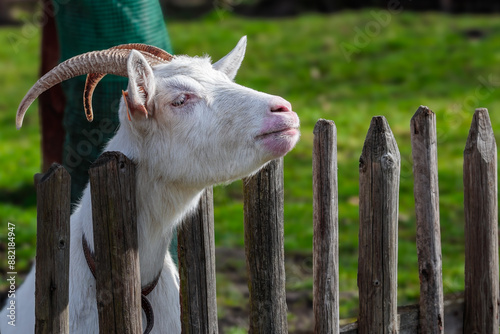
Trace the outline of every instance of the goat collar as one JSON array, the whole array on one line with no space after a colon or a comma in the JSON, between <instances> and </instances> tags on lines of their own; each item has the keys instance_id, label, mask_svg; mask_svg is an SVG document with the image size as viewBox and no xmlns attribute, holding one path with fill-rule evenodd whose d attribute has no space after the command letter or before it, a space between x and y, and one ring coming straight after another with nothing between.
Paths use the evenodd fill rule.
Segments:
<instances>
[{"instance_id":1,"label":"goat collar","mask_svg":"<svg viewBox=\"0 0 500 334\"><path fill-rule=\"evenodd\" d=\"M146 296L151 293L157 284L159 280L161 273L161 269L160 271L154 280L150 283L145 286L141 289L141 306L146 316L147 325L144 334L149 334L154 326L154 313L151 305L149 301ZM96 274L95 257L93 252L90 248L84 234L82 234L82 243L84 255L89 268L94 278L96 278Z\"/></svg>"}]
</instances>

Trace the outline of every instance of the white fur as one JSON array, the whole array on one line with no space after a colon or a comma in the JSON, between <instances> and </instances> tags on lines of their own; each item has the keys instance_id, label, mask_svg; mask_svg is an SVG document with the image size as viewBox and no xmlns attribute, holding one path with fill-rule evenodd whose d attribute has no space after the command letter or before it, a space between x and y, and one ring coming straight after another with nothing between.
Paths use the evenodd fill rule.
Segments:
<instances>
[{"instance_id":1,"label":"white fur","mask_svg":"<svg viewBox=\"0 0 500 334\"><path fill-rule=\"evenodd\" d=\"M282 156L294 146L299 136L297 115L291 111L289 103L278 97L269 95L235 84L232 80L238 69L244 54L246 39L242 38L237 47L213 66L208 58L175 57L170 63L150 68L140 53L132 51L128 61L129 83L129 106L146 105L149 117L135 110L131 111L131 122L127 117L127 108L123 101L120 107L120 128L108 144L106 150L123 152L137 164L137 211L141 281L144 285L152 281L161 269L160 282L148 297L155 313L154 333L180 333L180 317L178 287L179 282L177 270L167 250L175 227L196 204L203 189L211 185L230 182L255 172L270 160ZM78 208L71 217L70 294L70 333L98 333L98 319L95 295L95 281L85 261L81 244L83 232L93 250L92 217L89 186L87 186ZM34 333L34 267L16 294L16 327L9 326L6 308L0 314L0 328L2 333ZM143 93L139 87L144 87L147 93Z\"/></svg>"}]
</instances>

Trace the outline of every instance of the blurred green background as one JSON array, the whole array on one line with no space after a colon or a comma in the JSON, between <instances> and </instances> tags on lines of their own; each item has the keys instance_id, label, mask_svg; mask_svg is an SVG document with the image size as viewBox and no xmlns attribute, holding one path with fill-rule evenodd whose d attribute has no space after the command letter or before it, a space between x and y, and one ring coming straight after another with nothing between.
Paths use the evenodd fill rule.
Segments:
<instances>
[{"instance_id":1,"label":"blurred green background","mask_svg":"<svg viewBox=\"0 0 500 334\"><path fill-rule=\"evenodd\" d=\"M329 14L305 13L287 18L271 19L239 16L223 7L216 7L202 16L189 20L168 19L167 24L175 53L193 55L209 54L214 61L226 54L243 34L248 36L247 54L236 80L239 84L287 98L300 117L302 136L297 146L285 159L285 248L287 260L287 290L303 292L308 304L312 295L312 175L311 160L314 124L320 118L330 119L336 122L338 137L339 218L341 318L357 316L358 177L358 161L371 118L376 115L385 115L398 143L402 159L400 196L398 296L400 305L416 302L419 294L418 268L415 241L415 222L409 121L420 105L427 105L437 115L441 225L444 291L447 295L464 289L464 229L462 167L463 151L474 108L485 107L489 109L494 130L500 135L499 97L500 77L500 21L498 15L465 14L457 15L435 12L390 11L380 8L341 11ZM36 227L36 200L32 177L40 169L40 140L36 105L31 107L20 132L15 129L15 112L19 102L38 77L40 38L39 27L29 23L30 13L18 12L24 25L0 27L0 158L0 271L6 273L5 257L7 222L16 223L17 267L19 272L26 271L34 254ZM242 182L236 182L230 185L215 188L215 241L221 255L230 247L237 253L243 248ZM219 313L223 317L231 306L246 308L245 292L231 287L232 275L218 274ZM221 270L245 275L244 259L227 260ZM240 332L236 325L227 332ZM1 280L0 287L5 287L6 280ZM290 314L291 323L297 315Z\"/></svg>"}]
</instances>

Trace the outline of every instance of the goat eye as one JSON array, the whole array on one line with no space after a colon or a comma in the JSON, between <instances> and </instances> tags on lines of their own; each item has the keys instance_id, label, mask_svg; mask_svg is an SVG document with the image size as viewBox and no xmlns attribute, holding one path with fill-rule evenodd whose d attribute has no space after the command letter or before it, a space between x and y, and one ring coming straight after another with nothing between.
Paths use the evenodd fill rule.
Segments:
<instances>
[{"instance_id":1,"label":"goat eye","mask_svg":"<svg viewBox=\"0 0 500 334\"><path fill-rule=\"evenodd\" d=\"M177 107L183 105L187 99L187 96L184 94L182 94L175 100L171 103L172 106Z\"/></svg>"}]
</instances>

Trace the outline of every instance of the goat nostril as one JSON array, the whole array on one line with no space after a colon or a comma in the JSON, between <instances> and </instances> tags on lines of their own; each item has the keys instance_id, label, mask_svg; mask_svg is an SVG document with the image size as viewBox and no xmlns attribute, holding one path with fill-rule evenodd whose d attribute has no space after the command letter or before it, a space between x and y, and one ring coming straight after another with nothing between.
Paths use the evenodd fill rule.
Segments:
<instances>
[{"instance_id":1,"label":"goat nostril","mask_svg":"<svg viewBox=\"0 0 500 334\"><path fill-rule=\"evenodd\" d=\"M274 96L270 99L269 104L269 108L270 112L290 112L292 109L290 102L278 96Z\"/></svg>"},{"instance_id":2,"label":"goat nostril","mask_svg":"<svg viewBox=\"0 0 500 334\"><path fill-rule=\"evenodd\" d=\"M291 104L285 100L283 100L271 106L271 112L287 112L292 110Z\"/></svg>"},{"instance_id":3,"label":"goat nostril","mask_svg":"<svg viewBox=\"0 0 500 334\"><path fill-rule=\"evenodd\" d=\"M271 112L285 112L290 110L286 107L284 106L280 106L278 107L273 107L271 110Z\"/></svg>"}]
</instances>

